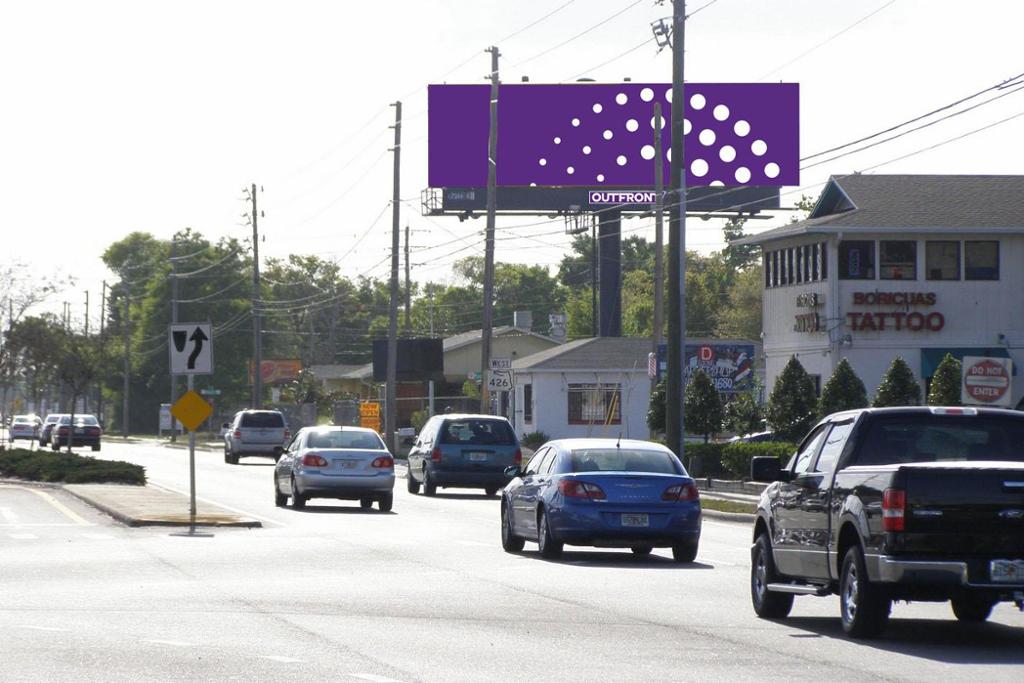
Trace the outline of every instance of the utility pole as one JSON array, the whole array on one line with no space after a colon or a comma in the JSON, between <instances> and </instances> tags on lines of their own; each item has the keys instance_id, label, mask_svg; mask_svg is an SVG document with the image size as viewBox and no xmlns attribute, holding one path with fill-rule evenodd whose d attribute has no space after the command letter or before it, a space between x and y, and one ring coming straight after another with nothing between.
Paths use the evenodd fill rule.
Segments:
<instances>
[{"instance_id":1,"label":"utility pole","mask_svg":"<svg viewBox=\"0 0 1024 683\"><path fill-rule=\"evenodd\" d=\"M393 158L393 190L392 209L393 217L390 285L389 328L387 350L387 362L385 408L385 440L394 455L398 453L398 447L396 435L397 427L397 340L398 332L397 327L399 288L398 284L400 237L400 168L402 103L398 101L392 105L395 109L394 137Z\"/></svg>"},{"instance_id":2,"label":"utility pole","mask_svg":"<svg viewBox=\"0 0 1024 683\"><path fill-rule=\"evenodd\" d=\"M490 395L488 384L490 366L493 313L494 259L495 241L496 195L496 168L498 120L499 62L500 51L495 45L485 50L491 54L490 120L488 150L487 203L483 297L483 315L481 341L481 386L480 413L490 414Z\"/></svg>"},{"instance_id":3,"label":"utility pole","mask_svg":"<svg viewBox=\"0 0 1024 683\"><path fill-rule=\"evenodd\" d=\"M176 249L176 236L173 236L171 244L171 264L172 268L171 281L171 319L172 323L178 323L178 285L177 270ZM173 405L176 401L176 375L170 374L170 404ZM172 443L176 442L176 433L177 421L172 412L170 426L170 440Z\"/></svg>"},{"instance_id":4,"label":"utility pole","mask_svg":"<svg viewBox=\"0 0 1024 683\"><path fill-rule=\"evenodd\" d=\"M101 300L100 332L101 337L104 335L105 331L106 303L106 293L107 285L106 280L102 281Z\"/></svg>"},{"instance_id":5,"label":"utility pole","mask_svg":"<svg viewBox=\"0 0 1024 683\"><path fill-rule=\"evenodd\" d=\"M130 298L127 284L125 284L122 320L123 344L123 400L121 422L122 436L127 437L129 432L130 380L130 312L129 308Z\"/></svg>"},{"instance_id":6,"label":"utility pole","mask_svg":"<svg viewBox=\"0 0 1024 683\"><path fill-rule=\"evenodd\" d=\"M404 321L404 330L406 335L409 335L411 330L411 295L410 248L410 227L407 221L405 229L404 257L405 261L405 298Z\"/></svg>"},{"instance_id":7,"label":"utility pole","mask_svg":"<svg viewBox=\"0 0 1024 683\"><path fill-rule=\"evenodd\" d=\"M84 332L87 337L89 333L89 326L90 300L89 302L90 296L89 290L85 290L85 301Z\"/></svg>"},{"instance_id":8,"label":"utility pole","mask_svg":"<svg viewBox=\"0 0 1024 683\"><path fill-rule=\"evenodd\" d=\"M666 399L666 443L684 463L684 439L685 429L683 412L685 332L686 318L684 289L685 285L685 237L686 187L683 138L684 134L684 56L685 0L674 0L673 7L672 49L673 61L672 75L673 93L672 105L671 176L672 196L676 203L676 210L671 213L669 232L670 251L668 305L668 345Z\"/></svg>"},{"instance_id":9,"label":"utility pole","mask_svg":"<svg viewBox=\"0 0 1024 683\"><path fill-rule=\"evenodd\" d=\"M262 323L259 308L261 296L259 251L258 218L256 186L254 182L251 186L251 220L253 231L253 287L252 300L253 336L253 375L252 408L257 409L262 408L262 378L261 374L262 352Z\"/></svg>"},{"instance_id":10,"label":"utility pole","mask_svg":"<svg viewBox=\"0 0 1024 683\"><path fill-rule=\"evenodd\" d=\"M660 101L655 101L654 108L654 116L656 123L654 129L655 162L654 167L656 200L653 207L655 214L655 264L654 287L654 305L652 351L655 355L662 340L664 321L664 261L663 230L664 192L663 169L664 159L662 145L662 111Z\"/></svg>"}]
</instances>

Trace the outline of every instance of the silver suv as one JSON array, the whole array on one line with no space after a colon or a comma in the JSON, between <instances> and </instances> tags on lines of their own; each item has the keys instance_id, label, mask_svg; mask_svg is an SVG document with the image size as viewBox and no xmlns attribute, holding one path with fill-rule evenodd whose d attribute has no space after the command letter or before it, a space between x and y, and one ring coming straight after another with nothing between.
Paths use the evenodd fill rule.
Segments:
<instances>
[{"instance_id":1,"label":"silver suv","mask_svg":"<svg viewBox=\"0 0 1024 683\"><path fill-rule=\"evenodd\" d=\"M275 462L280 458L285 444L290 440L291 436L282 413L275 410L246 410L236 413L224 436L224 459L227 464L237 464L240 456L269 456L274 458Z\"/></svg>"}]
</instances>

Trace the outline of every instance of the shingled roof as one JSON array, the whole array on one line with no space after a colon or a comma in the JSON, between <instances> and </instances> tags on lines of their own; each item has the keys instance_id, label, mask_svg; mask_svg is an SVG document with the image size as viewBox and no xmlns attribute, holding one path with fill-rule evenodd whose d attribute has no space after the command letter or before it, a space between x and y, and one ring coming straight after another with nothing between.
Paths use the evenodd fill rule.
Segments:
<instances>
[{"instance_id":1,"label":"shingled roof","mask_svg":"<svg viewBox=\"0 0 1024 683\"><path fill-rule=\"evenodd\" d=\"M647 372L647 356L652 350L652 340L648 337L596 337L576 340L553 348L541 351L513 361L513 369L520 370L555 369L560 370L634 370Z\"/></svg>"},{"instance_id":2,"label":"shingled roof","mask_svg":"<svg viewBox=\"0 0 1024 683\"><path fill-rule=\"evenodd\" d=\"M985 231L1001 233L1024 233L1024 176L966 175L871 175L853 174L831 177L807 219L739 240L739 244L760 244L778 239L806 234L883 229L919 231Z\"/></svg>"}]
</instances>

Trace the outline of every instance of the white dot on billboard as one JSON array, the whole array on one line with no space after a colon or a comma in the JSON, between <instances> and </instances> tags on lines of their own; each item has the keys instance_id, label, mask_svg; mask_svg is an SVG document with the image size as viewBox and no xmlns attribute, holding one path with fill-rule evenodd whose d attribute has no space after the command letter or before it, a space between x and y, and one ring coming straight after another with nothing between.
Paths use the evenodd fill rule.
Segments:
<instances>
[{"instance_id":1,"label":"white dot on billboard","mask_svg":"<svg viewBox=\"0 0 1024 683\"><path fill-rule=\"evenodd\" d=\"M603 133L603 138L606 140L610 140L613 138L613 134L611 130L605 130Z\"/></svg>"},{"instance_id":2,"label":"white dot on billboard","mask_svg":"<svg viewBox=\"0 0 1024 683\"><path fill-rule=\"evenodd\" d=\"M582 151L584 155L588 155L590 154L592 150L590 146L586 145L587 146L583 146Z\"/></svg>"},{"instance_id":3,"label":"white dot on billboard","mask_svg":"<svg viewBox=\"0 0 1024 683\"><path fill-rule=\"evenodd\" d=\"M538 163L539 163L540 166L546 166L547 164L547 159L545 158L541 158Z\"/></svg>"},{"instance_id":4,"label":"white dot on billboard","mask_svg":"<svg viewBox=\"0 0 1024 683\"><path fill-rule=\"evenodd\" d=\"M593 112L598 114L602 112L603 108L601 104L597 103L595 103L592 108Z\"/></svg>"},{"instance_id":5,"label":"white dot on billboard","mask_svg":"<svg viewBox=\"0 0 1024 683\"><path fill-rule=\"evenodd\" d=\"M721 160L727 163L732 162L736 157L736 150L730 145L724 145L719 151L719 155Z\"/></svg>"},{"instance_id":6,"label":"white dot on billboard","mask_svg":"<svg viewBox=\"0 0 1024 683\"><path fill-rule=\"evenodd\" d=\"M561 138L559 137L555 137L553 141L555 145L556 144L557 145L561 143Z\"/></svg>"},{"instance_id":7,"label":"white dot on billboard","mask_svg":"<svg viewBox=\"0 0 1024 683\"><path fill-rule=\"evenodd\" d=\"M765 166L764 171L765 175L770 178L775 178L779 175L781 170L778 164L774 162L770 162Z\"/></svg>"},{"instance_id":8,"label":"white dot on billboard","mask_svg":"<svg viewBox=\"0 0 1024 683\"><path fill-rule=\"evenodd\" d=\"M649 102L653 100L654 96L654 93L652 89L648 87L646 87L641 90L640 95L641 100L645 102Z\"/></svg>"},{"instance_id":9,"label":"white dot on billboard","mask_svg":"<svg viewBox=\"0 0 1024 683\"><path fill-rule=\"evenodd\" d=\"M666 121L665 117L660 118L655 116L651 118L651 129L664 129Z\"/></svg>"},{"instance_id":10,"label":"white dot on billboard","mask_svg":"<svg viewBox=\"0 0 1024 683\"><path fill-rule=\"evenodd\" d=\"M655 154L655 148L651 145L644 145L641 149L641 154L642 158L646 160L650 160L654 158Z\"/></svg>"},{"instance_id":11,"label":"white dot on billboard","mask_svg":"<svg viewBox=\"0 0 1024 683\"><path fill-rule=\"evenodd\" d=\"M698 110L703 109L706 104L706 99L702 94L698 93L691 96L690 101L690 105L693 109Z\"/></svg>"},{"instance_id":12,"label":"white dot on billboard","mask_svg":"<svg viewBox=\"0 0 1024 683\"><path fill-rule=\"evenodd\" d=\"M743 120L738 120L734 125L734 131L737 136L743 137L749 134L750 130L750 125L747 121Z\"/></svg>"},{"instance_id":13,"label":"white dot on billboard","mask_svg":"<svg viewBox=\"0 0 1024 683\"><path fill-rule=\"evenodd\" d=\"M598 174L596 177L597 181L600 182L604 182L605 178L606 177L602 174Z\"/></svg>"},{"instance_id":14,"label":"white dot on billboard","mask_svg":"<svg viewBox=\"0 0 1024 683\"><path fill-rule=\"evenodd\" d=\"M719 121L725 121L729 116L730 112L728 107L723 104L719 104L714 108L713 113L714 118Z\"/></svg>"},{"instance_id":15,"label":"white dot on billboard","mask_svg":"<svg viewBox=\"0 0 1024 683\"><path fill-rule=\"evenodd\" d=\"M627 131L632 132L636 132L639 128L639 123L634 119L628 119L625 125Z\"/></svg>"},{"instance_id":16,"label":"white dot on billboard","mask_svg":"<svg viewBox=\"0 0 1024 683\"><path fill-rule=\"evenodd\" d=\"M693 161L690 166L690 170L696 177L703 177L708 173L709 167L707 161L698 158Z\"/></svg>"},{"instance_id":17,"label":"white dot on billboard","mask_svg":"<svg viewBox=\"0 0 1024 683\"><path fill-rule=\"evenodd\" d=\"M688 135L692 129L692 124L689 120L684 118L683 127L684 135Z\"/></svg>"},{"instance_id":18,"label":"white dot on billboard","mask_svg":"<svg viewBox=\"0 0 1024 683\"><path fill-rule=\"evenodd\" d=\"M571 122L572 126L577 128L580 124L580 119L578 118L573 118Z\"/></svg>"},{"instance_id":19,"label":"white dot on billboard","mask_svg":"<svg viewBox=\"0 0 1024 683\"><path fill-rule=\"evenodd\" d=\"M673 98L673 91L671 87L666 90L665 94L665 98L668 103L671 103Z\"/></svg>"},{"instance_id":20,"label":"white dot on billboard","mask_svg":"<svg viewBox=\"0 0 1024 683\"><path fill-rule=\"evenodd\" d=\"M574 174L575 170L574 167L570 166L566 169L567 174L571 175Z\"/></svg>"},{"instance_id":21,"label":"white dot on billboard","mask_svg":"<svg viewBox=\"0 0 1024 683\"><path fill-rule=\"evenodd\" d=\"M716 187L724 187L724 183L720 180L715 180L710 183L709 182L709 186Z\"/></svg>"},{"instance_id":22,"label":"white dot on billboard","mask_svg":"<svg viewBox=\"0 0 1024 683\"><path fill-rule=\"evenodd\" d=\"M716 136L713 130L709 129L703 129L699 135L699 140L703 145L708 146L713 145L716 139Z\"/></svg>"},{"instance_id":23,"label":"white dot on billboard","mask_svg":"<svg viewBox=\"0 0 1024 683\"><path fill-rule=\"evenodd\" d=\"M627 163L627 157L624 155L619 155L616 160L617 164L620 166L625 166Z\"/></svg>"},{"instance_id":24,"label":"white dot on billboard","mask_svg":"<svg viewBox=\"0 0 1024 683\"><path fill-rule=\"evenodd\" d=\"M738 182L743 183L748 183L751 177L751 173L749 169L745 167L741 167L736 170L735 174L735 178Z\"/></svg>"},{"instance_id":25,"label":"white dot on billboard","mask_svg":"<svg viewBox=\"0 0 1024 683\"><path fill-rule=\"evenodd\" d=\"M628 96L624 93L618 93L615 99L617 104L621 105L625 105L628 101Z\"/></svg>"},{"instance_id":26,"label":"white dot on billboard","mask_svg":"<svg viewBox=\"0 0 1024 683\"><path fill-rule=\"evenodd\" d=\"M751 145L751 152L758 156L763 156L767 151L767 144L762 140L759 139L754 141Z\"/></svg>"}]
</instances>

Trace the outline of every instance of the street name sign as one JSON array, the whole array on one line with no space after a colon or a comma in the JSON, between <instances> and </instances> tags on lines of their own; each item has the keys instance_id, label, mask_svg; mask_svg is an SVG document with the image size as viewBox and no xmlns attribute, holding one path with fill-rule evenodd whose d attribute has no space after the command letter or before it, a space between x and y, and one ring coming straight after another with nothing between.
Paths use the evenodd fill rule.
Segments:
<instances>
[{"instance_id":1,"label":"street name sign","mask_svg":"<svg viewBox=\"0 0 1024 683\"><path fill-rule=\"evenodd\" d=\"M172 323L169 327L169 340L170 374L175 375L185 375L212 374L213 362L213 338L212 327L210 323Z\"/></svg>"}]
</instances>

